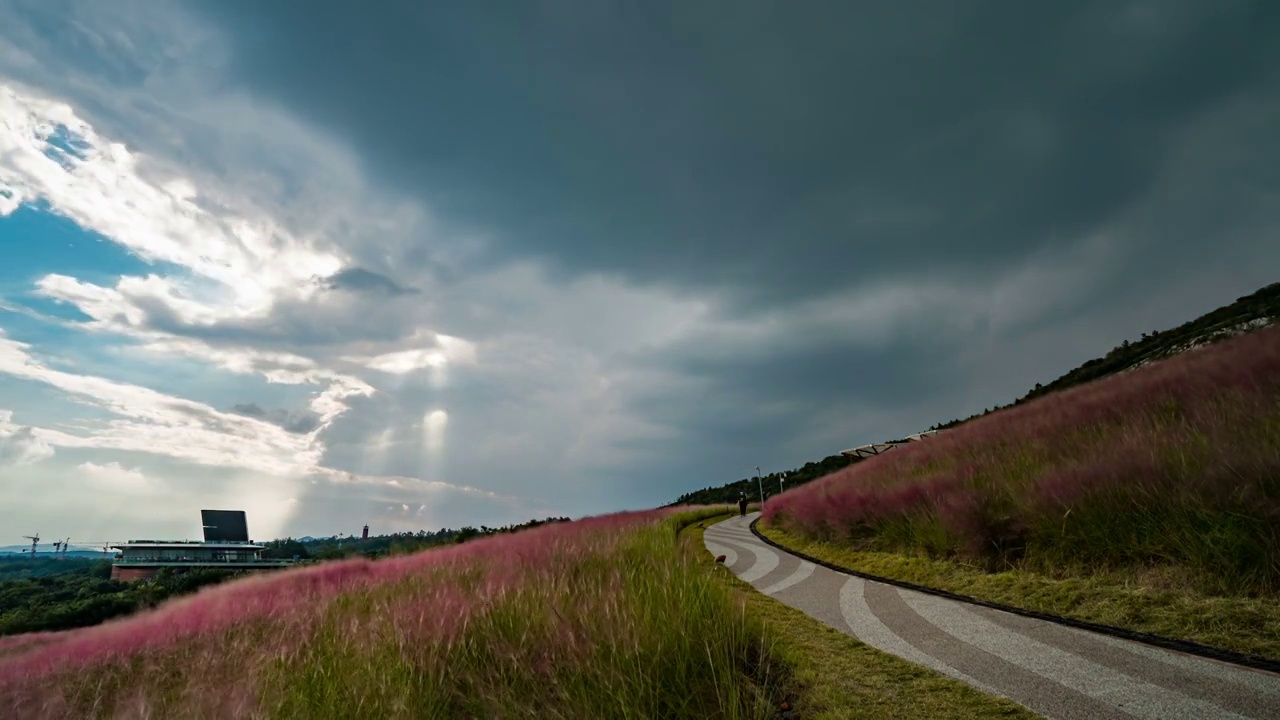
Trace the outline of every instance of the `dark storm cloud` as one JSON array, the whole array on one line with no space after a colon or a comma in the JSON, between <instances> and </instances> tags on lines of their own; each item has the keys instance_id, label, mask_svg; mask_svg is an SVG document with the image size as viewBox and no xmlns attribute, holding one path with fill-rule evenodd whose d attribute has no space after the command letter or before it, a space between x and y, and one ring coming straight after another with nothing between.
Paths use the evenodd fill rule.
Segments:
<instances>
[{"instance_id":1,"label":"dark storm cloud","mask_svg":"<svg viewBox=\"0 0 1280 720\"><path fill-rule=\"evenodd\" d=\"M137 85L146 81L151 64L163 53L163 44L158 38L147 33L145 28L133 28L134 32L127 43L121 43L117 37L106 38L98 34L92 26L77 22L69 22L70 11L82 9L68 0L7 0L1 6L12 32L27 40L38 38L40 43L56 47L65 54L75 56L79 66L92 70L95 81L113 85Z\"/></svg>"},{"instance_id":2,"label":"dark storm cloud","mask_svg":"<svg viewBox=\"0 0 1280 720\"><path fill-rule=\"evenodd\" d=\"M388 2L367 8L346 2L218 2L206 7L235 40L238 80L279 99L355 145L376 178L416 190L449 222L490 232L503 253L541 256L565 272L599 270L688 285L737 287L766 298L804 294L846 281L848 272L885 272L943 263L985 270L1019 253L1091 230L1143 194L1160 174L1169 133L1226 96L1275 79L1279 6L1273 3L1079 3L953 2L781 4L539 2L509 4Z\"/></svg>"},{"instance_id":3,"label":"dark storm cloud","mask_svg":"<svg viewBox=\"0 0 1280 720\"><path fill-rule=\"evenodd\" d=\"M330 277L325 279L325 286L331 289L374 293L395 296L416 293L417 289L405 288L386 276L360 267L352 267L343 270Z\"/></svg>"},{"instance_id":4,"label":"dark storm cloud","mask_svg":"<svg viewBox=\"0 0 1280 720\"><path fill-rule=\"evenodd\" d=\"M155 297L123 293L134 306L145 313L148 328L180 336L198 338L214 346L240 347L249 344L262 348L286 349L292 345L310 347L340 344L353 341L395 341L407 333L405 328L391 323L370 321L372 317L383 318L397 309L390 299L410 295L410 291L392 292L384 288L366 286L358 288L368 294L379 292L388 297L376 298L382 305L371 310L368 303L348 303L335 315L323 316L316 313L314 303L310 301L284 301L276 304L271 315L244 319L236 319L216 324L195 323L183 317L170 305ZM128 320L121 315L112 319L122 324L128 324Z\"/></svg>"},{"instance_id":5,"label":"dark storm cloud","mask_svg":"<svg viewBox=\"0 0 1280 720\"><path fill-rule=\"evenodd\" d=\"M672 498L712 477L725 481L745 476L751 464L762 463L766 469L788 468L862 442L881 441L920 430L943 418L918 412L919 407L938 407L965 379L953 361L947 343L925 339L901 339L873 347L845 338L790 336L784 344L747 357L687 348L678 356L650 358L686 380L675 387L658 387L631 404L632 411L668 428L684 442L640 440L629 447L651 459L647 471L665 479L658 481ZM886 408L917 410L915 417L893 418Z\"/></svg>"},{"instance_id":6,"label":"dark storm cloud","mask_svg":"<svg viewBox=\"0 0 1280 720\"><path fill-rule=\"evenodd\" d=\"M319 425L320 420L318 415L310 411L289 412L283 409L267 410L254 403L232 405L231 412L272 423L292 433L304 434L315 430Z\"/></svg>"}]
</instances>

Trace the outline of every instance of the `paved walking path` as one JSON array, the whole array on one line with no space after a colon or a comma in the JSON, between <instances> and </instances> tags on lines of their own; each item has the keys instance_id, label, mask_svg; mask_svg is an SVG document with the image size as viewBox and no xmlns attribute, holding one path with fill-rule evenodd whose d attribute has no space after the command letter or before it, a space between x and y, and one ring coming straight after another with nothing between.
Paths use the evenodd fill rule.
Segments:
<instances>
[{"instance_id":1,"label":"paved walking path","mask_svg":"<svg viewBox=\"0 0 1280 720\"><path fill-rule=\"evenodd\" d=\"M1015 701L1048 718L1100 720L1137 717L1164 720L1226 718L1280 718L1280 675L1254 670L864 580L820 567L763 543L749 531L754 513L716 524L705 531L704 542L713 555L726 555L726 567L758 590L868 644Z\"/></svg>"}]
</instances>

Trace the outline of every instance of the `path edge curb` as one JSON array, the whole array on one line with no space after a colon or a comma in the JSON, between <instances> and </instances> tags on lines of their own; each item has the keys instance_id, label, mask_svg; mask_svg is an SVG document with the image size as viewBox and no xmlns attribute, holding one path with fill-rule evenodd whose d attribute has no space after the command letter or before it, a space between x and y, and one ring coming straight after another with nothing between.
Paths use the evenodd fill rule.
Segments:
<instances>
[{"instance_id":1,"label":"path edge curb","mask_svg":"<svg viewBox=\"0 0 1280 720\"><path fill-rule=\"evenodd\" d=\"M909 590L1074 628L1198 656L1234 665L1280 674L1280 661L1256 655L1218 648L1189 641L1082 620L1063 617L988 601L939 589L866 573L837 565L789 548L763 535L757 527L760 519L759 514L749 525L752 534L768 545L810 562L840 573Z\"/></svg>"}]
</instances>

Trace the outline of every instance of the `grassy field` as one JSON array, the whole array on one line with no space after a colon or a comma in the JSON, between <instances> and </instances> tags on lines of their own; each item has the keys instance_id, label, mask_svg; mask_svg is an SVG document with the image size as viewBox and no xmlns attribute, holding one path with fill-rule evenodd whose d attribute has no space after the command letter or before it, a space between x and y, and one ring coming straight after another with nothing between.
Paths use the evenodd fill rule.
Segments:
<instances>
[{"instance_id":1,"label":"grassy field","mask_svg":"<svg viewBox=\"0 0 1280 720\"><path fill-rule=\"evenodd\" d=\"M541 528L381 561L337 561L275 575L245 578L164 604L153 611L92 628L5 638L0 648L0 693L7 718L481 718L913 718L1034 717L1015 705L881 652L755 592L714 562L701 545L700 523L730 516L724 507L619 514Z\"/></svg>"},{"instance_id":2,"label":"grassy field","mask_svg":"<svg viewBox=\"0 0 1280 720\"><path fill-rule=\"evenodd\" d=\"M763 524L787 545L864 570L1008 603L1280 657L1280 495L1280 328L1271 328L1005 410L936 437L872 459L767 501Z\"/></svg>"},{"instance_id":3,"label":"grassy field","mask_svg":"<svg viewBox=\"0 0 1280 720\"><path fill-rule=\"evenodd\" d=\"M736 593L751 614L760 619L774 641L773 654L790 672L785 690L789 701L794 704L797 716L817 720L935 718L941 720L979 718L1031 718L1040 717L1009 700L988 695L961 682L876 649L801 612L754 590L720 565L713 565L717 579ZM709 526L721 518L713 518L688 527L683 534L688 551L703 558L704 563L714 562L703 545L701 525Z\"/></svg>"},{"instance_id":4,"label":"grassy field","mask_svg":"<svg viewBox=\"0 0 1280 720\"><path fill-rule=\"evenodd\" d=\"M538 529L382 561L344 561L233 582L164 605L154 611L101 626L22 641L21 636L5 641L9 652L0 657L0 697L6 698L6 718L127 717L400 718L462 717L773 718L784 699L789 678L762 623L709 570L704 561L678 546L678 528L718 509L620 514Z\"/></svg>"}]
</instances>

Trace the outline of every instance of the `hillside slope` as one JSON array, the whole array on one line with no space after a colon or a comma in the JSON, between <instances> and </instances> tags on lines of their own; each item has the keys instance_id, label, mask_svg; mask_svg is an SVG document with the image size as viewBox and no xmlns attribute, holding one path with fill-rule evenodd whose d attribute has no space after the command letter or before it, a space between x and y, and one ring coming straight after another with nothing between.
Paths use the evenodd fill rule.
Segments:
<instances>
[{"instance_id":1,"label":"hillside slope","mask_svg":"<svg viewBox=\"0 0 1280 720\"><path fill-rule=\"evenodd\" d=\"M745 586L708 555L702 544L702 525L734 514L727 505L616 514L504 533L393 558L332 561L228 582L135 616L88 629L0 637L0 702L5 720L165 718L378 718L716 718L722 720L791 720L844 717L946 720L1031 716L1016 705L857 642Z\"/></svg>"},{"instance_id":2,"label":"hillside slope","mask_svg":"<svg viewBox=\"0 0 1280 720\"><path fill-rule=\"evenodd\" d=\"M1142 334L1138 341L1125 341L1102 357L1087 362L1045 385L1039 384L1012 404L1000 406L962 420L954 420L934 426L929 429L947 429L989 413L1136 368L1198 348L1213 344L1247 332L1255 331L1280 321L1280 283L1274 283L1238 299L1229 305L1219 308L1171 329Z\"/></svg>"},{"instance_id":3,"label":"hillside slope","mask_svg":"<svg viewBox=\"0 0 1280 720\"><path fill-rule=\"evenodd\" d=\"M996 411L1132 369L1197 348L1216 343L1243 333L1258 330L1280 321L1280 283L1274 283L1236 301L1171 329L1146 333L1136 342L1126 341L1103 356L1089 361L1045 385L1038 384L1022 397L1007 405L1001 405L967 417L933 425L928 430L948 430ZM755 478L745 478L728 483L684 494L674 504L735 503L741 491L750 499L759 499ZM786 472L786 489L800 486L862 460L833 455ZM765 476L767 497L777 492L779 472Z\"/></svg>"},{"instance_id":4,"label":"hillside slope","mask_svg":"<svg viewBox=\"0 0 1280 720\"><path fill-rule=\"evenodd\" d=\"M907 572L927 569L923 584L946 583L961 575L981 587L985 577L1026 580L1017 604L1055 593L1058 612L1110 612L1123 605L1135 611L1122 621L1150 630L1152 596L1167 593L1163 631L1280 657L1280 362L1280 327L1270 327L1029 401L966 424L940 436L863 462L765 502L763 523L800 541L826 544L838 552L867 553L858 562L883 562ZM1093 592L1097 606L1082 608L1080 599Z\"/></svg>"},{"instance_id":5,"label":"hillside slope","mask_svg":"<svg viewBox=\"0 0 1280 720\"><path fill-rule=\"evenodd\" d=\"M679 511L627 513L547 526L390 559L337 561L222 584L140 615L86 629L0 638L0 693L7 718L232 717L325 718L582 717L759 718L774 715L786 669L771 654L772 641L759 620L740 611L727 587L708 573L706 557L683 551L672 528L727 510L722 507L692 513Z\"/></svg>"}]
</instances>

